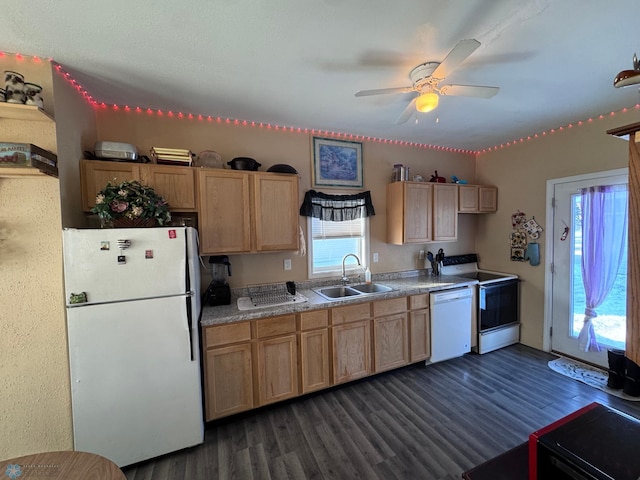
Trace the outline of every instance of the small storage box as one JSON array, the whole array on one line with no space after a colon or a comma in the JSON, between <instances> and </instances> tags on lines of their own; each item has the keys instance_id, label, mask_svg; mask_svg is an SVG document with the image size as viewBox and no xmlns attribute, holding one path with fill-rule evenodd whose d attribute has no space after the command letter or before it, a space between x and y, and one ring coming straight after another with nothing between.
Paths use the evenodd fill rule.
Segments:
<instances>
[{"instance_id":1,"label":"small storage box","mask_svg":"<svg viewBox=\"0 0 640 480\"><path fill-rule=\"evenodd\" d=\"M37 146L32 144L14 143L0 142L0 168L7 167L32 167L52 176L58 177L57 159L56 155Z\"/></svg>"}]
</instances>

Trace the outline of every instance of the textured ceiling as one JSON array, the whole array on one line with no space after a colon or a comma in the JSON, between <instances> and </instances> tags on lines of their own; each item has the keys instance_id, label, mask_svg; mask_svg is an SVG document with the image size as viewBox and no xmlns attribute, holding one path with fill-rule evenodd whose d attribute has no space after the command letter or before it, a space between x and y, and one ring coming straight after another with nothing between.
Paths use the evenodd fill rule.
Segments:
<instances>
[{"instance_id":1,"label":"textured ceiling","mask_svg":"<svg viewBox=\"0 0 640 480\"><path fill-rule=\"evenodd\" d=\"M613 78L620 70L632 68L632 54L640 49L637 0L328 0L194 0L173 3L166 0L54 1L24 0L4 3L0 50L53 58L99 102L144 107L360 135L446 147L478 150L591 117L638 104L640 96L637 86L613 89ZM395 124L413 94L354 97L356 90L410 86L409 71L415 66L426 61L442 61L460 39L476 38L482 45L442 83L499 86L501 91L491 99L445 96L436 111L414 115L406 124Z\"/></svg>"}]
</instances>

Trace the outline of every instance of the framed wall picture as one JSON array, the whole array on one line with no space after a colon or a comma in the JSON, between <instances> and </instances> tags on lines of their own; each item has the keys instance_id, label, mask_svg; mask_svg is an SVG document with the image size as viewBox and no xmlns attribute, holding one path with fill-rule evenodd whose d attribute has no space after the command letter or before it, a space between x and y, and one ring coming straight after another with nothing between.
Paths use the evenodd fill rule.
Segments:
<instances>
[{"instance_id":1,"label":"framed wall picture","mask_svg":"<svg viewBox=\"0 0 640 480\"><path fill-rule=\"evenodd\" d=\"M334 187L363 188L362 143L330 139L317 137L313 137L312 187Z\"/></svg>"}]
</instances>

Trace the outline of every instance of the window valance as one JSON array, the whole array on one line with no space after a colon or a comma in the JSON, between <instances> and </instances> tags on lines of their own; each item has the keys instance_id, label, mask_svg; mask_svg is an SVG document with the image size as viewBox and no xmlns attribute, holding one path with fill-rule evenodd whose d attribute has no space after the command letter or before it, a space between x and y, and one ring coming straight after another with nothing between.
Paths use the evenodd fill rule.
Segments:
<instances>
[{"instance_id":1,"label":"window valance","mask_svg":"<svg viewBox=\"0 0 640 480\"><path fill-rule=\"evenodd\" d=\"M375 215L375 211L371 199L370 191L348 195L335 195L327 194L313 190L309 190L306 194L303 202L300 208L300 215L304 216L317 218L326 221L333 221L337 222L353 220L359 218L367 217Z\"/></svg>"}]
</instances>

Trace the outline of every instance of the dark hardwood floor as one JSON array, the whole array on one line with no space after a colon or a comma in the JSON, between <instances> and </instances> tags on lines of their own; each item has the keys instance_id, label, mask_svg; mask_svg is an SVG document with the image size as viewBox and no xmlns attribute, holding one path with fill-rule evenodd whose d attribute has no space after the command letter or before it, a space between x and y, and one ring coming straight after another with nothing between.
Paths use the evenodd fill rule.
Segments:
<instances>
[{"instance_id":1,"label":"dark hardwood floor","mask_svg":"<svg viewBox=\"0 0 640 480\"><path fill-rule=\"evenodd\" d=\"M530 433L594 401L607 405L640 418L640 402L628 402L551 371L546 364L556 356L520 345L515 345L483 355L469 354L462 357L428 366L421 363L287 402L212 423L207 425L204 444L123 469L128 480L277 479L434 479L447 480L460 479L463 472L527 440Z\"/></svg>"}]
</instances>

